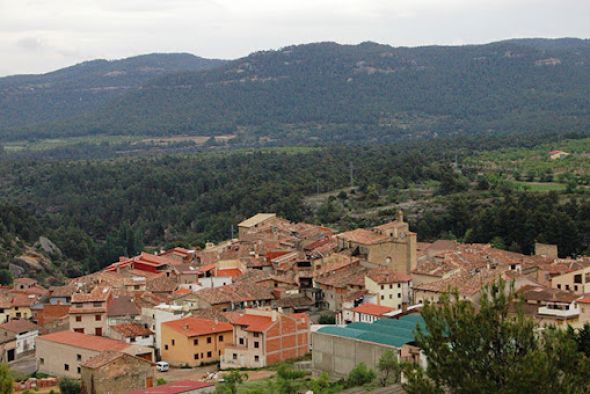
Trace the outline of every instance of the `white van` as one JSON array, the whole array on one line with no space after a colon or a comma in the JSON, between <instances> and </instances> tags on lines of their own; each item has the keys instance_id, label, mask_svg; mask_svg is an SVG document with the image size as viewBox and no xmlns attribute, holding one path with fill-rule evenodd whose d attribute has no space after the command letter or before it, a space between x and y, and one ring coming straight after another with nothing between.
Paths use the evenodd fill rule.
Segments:
<instances>
[{"instance_id":1,"label":"white van","mask_svg":"<svg viewBox=\"0 0 590 394\"><path fill-rule=\"evenodd\" d=\"M156 367L159 372L165 372L169 370L169 363L164 361L160 361L156 363Z\"/></svg>"}]
</instances>

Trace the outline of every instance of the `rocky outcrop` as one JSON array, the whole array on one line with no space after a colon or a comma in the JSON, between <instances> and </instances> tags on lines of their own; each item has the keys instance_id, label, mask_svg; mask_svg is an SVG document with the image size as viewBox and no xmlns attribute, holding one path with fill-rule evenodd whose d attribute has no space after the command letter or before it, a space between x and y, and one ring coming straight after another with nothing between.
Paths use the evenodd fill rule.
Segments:
<instances>
[{"instance_id":1,"label":"rocky outcrop","mask_svg":"<svg viewBox=\"0 0 590 394\"><path fill-rule=\"evenodd\" d=\"M43 236L40 236L38 241L34 244L34 247L42 251L51 256L59 257L63 256L61 251L52 241L47 238Z\"/></svg>"}]
</instances>

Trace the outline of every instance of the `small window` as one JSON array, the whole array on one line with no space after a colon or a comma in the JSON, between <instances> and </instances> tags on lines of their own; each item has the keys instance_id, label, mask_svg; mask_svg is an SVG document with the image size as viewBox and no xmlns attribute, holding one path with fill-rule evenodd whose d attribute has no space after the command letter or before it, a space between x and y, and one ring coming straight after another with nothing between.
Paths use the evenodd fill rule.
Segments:
<instances>
[{"instance_id":1,"label":"small window","mask_svg":"<svg viewBox=\"0 0 590 394\"><path fill-rule=\"evenodd\" d=\"M257 362L259 362L259 356L257 355L254 356L254 361Z\"/></svg>"},{"instance_id":2,"label":"small window","mask_svg":"<svg viewBox=\"0 0 590 394\"><path fill-rule=\"evenodd\" d=\"M65 371L69 371L69 365L68 364L64 364L64 369Z\"/></svg>"},{"instance_id":3,"label":"small window","mask_svg":"<svg viewBox=\"0 0 590 394\"><path fill-rule=\"evenodd\" d=\"M81 361L82 360L82 356L79 354L77 354L77 361Z\"/></svg>"},{"instance_id":4,"label":"small window","mask_svg":"<svg viewBox=\"0 0 590 394\"><path fill-rule=\"evenodd\" d=\"M381 300L384 300L384 295L379 296L381 297Z\"/></svg>"},{"instance_id":5,"label":"small window","mask_svg":"<svg viewBox=\"0 0 590 394\"><path fill-rule=\"evenodd\" d=\"M136 342L136 338L135 337L131 337L129 338L131 343L132 343Z\"/></svg>"},{"instance_id":6,"label":"small window","mask_svg":"<svg viewBox=\"0 0 590 394\"><path fill-rule=\"evenodd\" d=\"M171 342L172 346L175 346L175 339L172 339Z\"/></svg>"},{"instance_id":7,"label":"small window","mask_svg":"<svg viewBox=\"0 0 590 394\"><path fill-rule=\"evenodd\" d=\"M398 288L401 288L401 284L399 282L397 285Z\"/></svg>"},{"instance_id":8,"label":"small window","mask_svg":"<svg viewBox=\"0 0 590 394\"><path fill-rule=\"evenodd\" d=\"M254 335L254 337L257 337L255 338L259 337L259 333L257 332L255 332Z\"/></svg>"},{"instance_id":9,"label":"small window","mask_svg":"<svg viewBox=\"0 0 590 394\"><path fill-rule=\"evenodd\" d=\"M237 360L237 354L235 353L234 352L232 356L233 360Z\"/></svg>"},{"instance_id":10,"label":"small window","mask_svg":"<svg viewBox=\"0 0 590 394\"><path fill-rule=\"evenodd\" d=\"M391 283L389 286L389 289L392 289L393 287L393 286Z\"/></svg>"},{"instance_id":11,"label":"small window","mask_svg":"<svg viewBox=\"0 0 590 394\"><path fill-rule=\"evenodd\" d=\"M212 343L212 338L211 337L207 337L207 342L208 344Z\"/></svg>"},{"instance_id":12,"label":"small window","mask_svg":"<svg viewBox=\"0 0 590 394\"><path fill-rule=\"evenodd\" d=\"M578 285L574 285L574 291L578 291Z\"/></svg>"},{"instance_id":13,"label":"small window","mask_svg":"<svg viewBox=\"0 0 590 394\"><path fill-rule=\"evenodd\" d=\"M570 289L570 288L569 284L566 284L565 287L565 289L569 291Z\"/></svg>"},{"instance_id":14,"label":"small window","mask_svg":"<svg viewBox=\"0 0 590 394\"><path fill-rule=\"evenodd\" d=\"M40 364L43 365L44 365L44 358L40 358Z\"/></svg>"},{"instance_id":15,"label":"small window","mask_svg":"<svg viewBox=\"0 0 590 394\"><path fill-rule=\"evenodd\" d=\"M393 296L391 293L389 296L389 299L392 299L393 297Z\"/></svg>"},{"instance_id":16,"label":"small window","mask_svg":"<svg viewBox=\"0 0 590 394\"><path fill-rule=\"evenodd\" d=\"M210 358L212 357L212 352L210 351L207 352L207 357Z\"/></svg>"},{"instance_id":17,"label":"small window","mask_svg":"<svg viewBox=\"0 0 590 394\"><path fill-rule=\"evenodd\" d=\"M82 328L75 328L74 331L75 332L84 334L84 329Z\"/></svg>"},{"instance_id":18,"label":"small window","mask_svg":"<svg viewBox=\"0 0 590 394\"><path fill-rule=\"evenodd\" d=\"M75 319L76 322L80 322L82 321L82 317L80 316L76 316Z\"/></svg>"},{"instance_id":19,"label":"small window","mask_svg":"<svg viewBox=\"0 0 590 394\"><path fill-rule=\"evenodd\" d=\"M398 293L397 296L399 298L401 298L401 293Z\"/></svg>"},{"instance_id":20,"label":"small window","mask_svg":"<svg viewBox=\"0 0 590 394\"><path fill-rule=\"evenodd\" d=\"M244 339L243 338L239 338L239 343L240 345L244 345Z\"/></svg>"},{"instance_id":21,"label":"small window","mask_svg":"<svg viewBox=\"0 0 590 394\"><path fill-rule=\"evenodd\" d=\"M103 305L103 303L101 302L93 302L93 306L96 307L102 307Z\"/></svg>"},{"instance_id":22,"label":"small window","mask_svg":"<svg viewBox=\"0 0 590 394\"><path fill-rule=\"evenodd\" d=\"M167 346L169 345L165 345L165 350L168 350L169 347Z\"/></svg>"},{"instance_id":23,"label":"small window","mask_svg":"<svg viewBox=\"0 0 590 394\"><path fill-rule=\"evenodd\" d=\"M557 288L560 289L561 289L561 284L557 284Z\"/></svg>"},{"instance_id":24,"label":"small window","mask_svg":"<svg viewBox=\"0 0 590 394\"><path fill-rule=\"evenodd\" d=\"M254 348L259 348L259 343L260 342L256 341L254 343Z\"/></svg>"},{"instance_id":25,"label":"small window","mask_svg":"<svg viewBox=\"0 0 590 394\"><path fill-rule=\"evenodd\" d=\"M193 341L193 345L196 346L197 346L199 342L198 343L198 339L194 339Z\"/></svg>"},{"instance_id":26,"label":"small window","mask_svg":"<svg viewBox=\"0 0 590 394\"><path fill-rule=\"evenodd\" d=\"M80 374L81 374L81 367L77 367L77 373Z\"/></svg>"},{"instance_id":27,"label":"small window","mask_svg":"<svg viewBox=\"0 0 590 394\"><path fill-rule=\"evenodd\" d=\"M95 315L95 321L101 321L101 315Z\"/></svg>"},{"instance_id":28,"label":"small window","mask_svg":"<svg viewBox=\"0 0 590 394\"><path fill-rule=\"evenodd\" d=\"M200 354L196 353L194 355L194 360L198 360L199 359L199 355Z\"/></svg>"},{"instance_id":29,"label":"small window","mask_svg":"<svg viewBox=\"0 0 590 394\"><path fill-rule=\"evenodd\" d=\"M384 290L384 285L379 286L381 287L381 290Z\"/></svg>"},{"instance_id":30,"label":"small window","mask_svg":"<svg viewBox=\"0 0 590 394\"><path fill-rule=\"evenodd\" d=\"M220 335L218 339L219 342L223 342L224 340L224 339L223 335Z\"/></svg>"}]
</instances>

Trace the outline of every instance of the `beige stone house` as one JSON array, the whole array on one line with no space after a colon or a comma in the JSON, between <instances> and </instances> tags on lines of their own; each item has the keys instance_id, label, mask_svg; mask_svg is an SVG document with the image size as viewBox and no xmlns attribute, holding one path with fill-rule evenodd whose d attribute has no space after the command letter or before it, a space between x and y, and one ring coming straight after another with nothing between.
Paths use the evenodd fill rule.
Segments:
<instances>
[{"instance_id":1,"label":"beige stone house","mask_svg":"<svg viewBox=\"0 0 590 394\"><path fill-rule=\"evenodd\" d=\"M131 344L104 337L92 336L70 331L63 331L36 337L36 356L38 371L59 377L81 378L81 364L107 350L122 352L143 358L149 361L153 361L153 349L148 347Z\"/></svg>"},{"instance_id":2,"label":"beige stone house","mask_svg":"<svg viewBox=\"0 0 590 394\"><path fill-rule=\"evenodd\" d=\"M101 286L97 286L89 293L73 293L71 300L71 305L69 313L69 326L72 331L83 334L101 336L105 334L107 330L107 312L108 304L111 299L111 291L109 287Z\"/></svg>"},{"instance_id":3,"label":"beige stone house","mask_svg":"<svg viewBox=\"0 0 590 394\"><path fill-rule=\"evenodd\" d=\"M81 380L82 392L86 394L102 394L125 393L131 390L138 390L153 387L155 383L154 374L155 376L154 364L148 360L121 352L113 351L108 350L88 359L80 365L81 369Z\"/></svg>"},{"instance_id":4,"label":"beige stone house","mask_svg":"<svg viewBox=\"0 0 590 394\"><path fill-rule=\"evenodd\" d=\"M385 306L396 309L401 309L403 304L410 304L410 290L412 279L410 275L394 271L386 267L369 270L365 276L365 288L368 292L376 295L377 305Z\"/></svg>"}]
</instances>

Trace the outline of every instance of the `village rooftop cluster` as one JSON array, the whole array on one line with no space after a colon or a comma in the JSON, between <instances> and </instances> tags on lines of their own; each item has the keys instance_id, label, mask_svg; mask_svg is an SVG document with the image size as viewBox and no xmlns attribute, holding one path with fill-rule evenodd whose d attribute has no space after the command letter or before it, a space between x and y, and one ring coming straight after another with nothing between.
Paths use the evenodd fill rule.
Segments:
<instances>
[{"instance_id":1,"label":"village rooftop cluster","mask_svg":"<svg viewBox=\"0 0 590 394\"><path fill-rule=\"evenodd\" d=\"M484 287L502 278L512 284L524 301L524 313L544 324L580 327L590 319L590 258L559 259L555 245L536 244L536 255L529 256L497 249L485 244L465 244L444 240L428 243L419 242L399 211L394 220L379 226L335 234L330 228L304 223L292 223L271 213L261 213L239 223L239 237L195 251L178 247L155 254L144 253L131 257L122 257L99 272L69 280L67 285L45 288L32 278L16 278L13 285L0 290L0 361L11 363L33 354L39 371L54 377L80 379L84 393L148 393L155 384L155 362L163 361L174 367L193 367L215 364L219 369L260 368L312 354L311 366L314 372L327 372L334 378L345 376L361 361L374 369L383 351L392 348L399 359L427 365L414 338L415 326L424 324L419 311L425 302L435 302L444 294L454 292L477 305ZM214 380L170 382L165 392L208 392L214 388ZM319 324L319 318L327 313L335 316L335 324Z\"/></svg>"}]
</instances>

